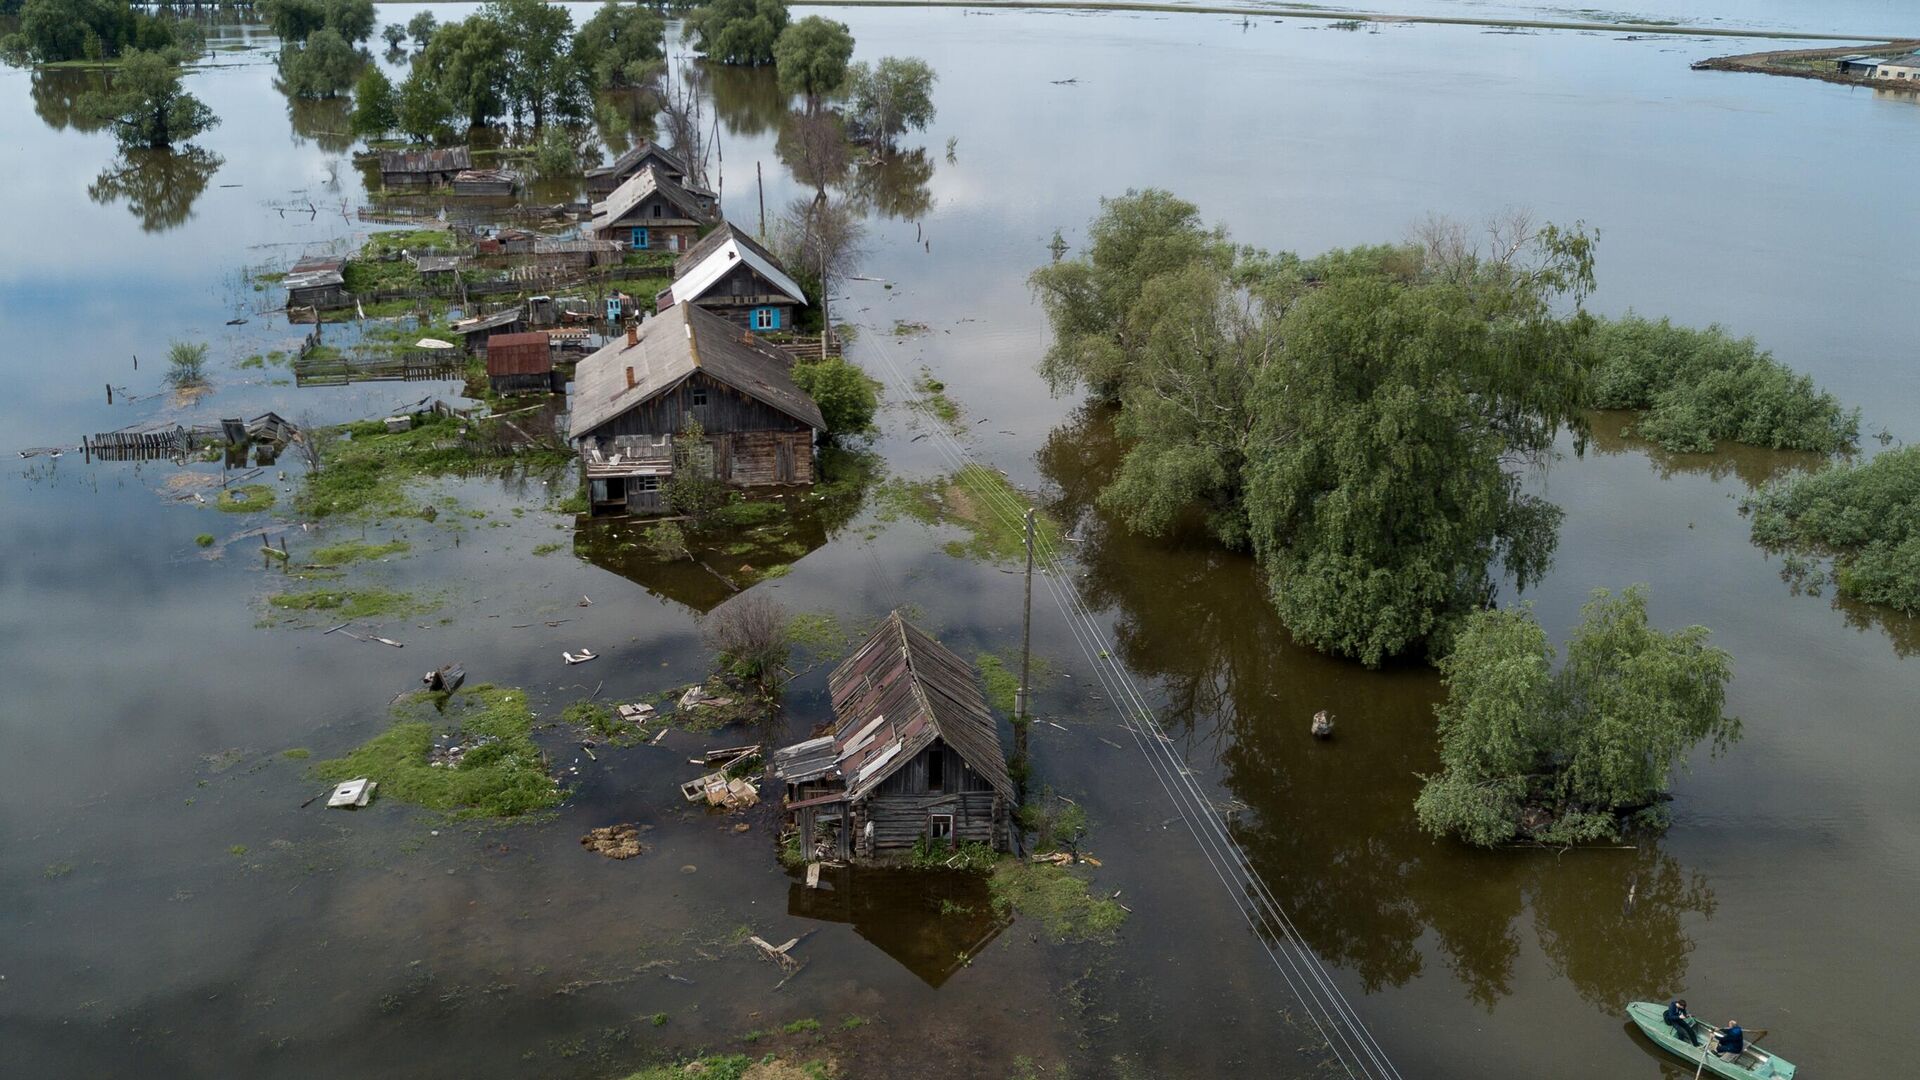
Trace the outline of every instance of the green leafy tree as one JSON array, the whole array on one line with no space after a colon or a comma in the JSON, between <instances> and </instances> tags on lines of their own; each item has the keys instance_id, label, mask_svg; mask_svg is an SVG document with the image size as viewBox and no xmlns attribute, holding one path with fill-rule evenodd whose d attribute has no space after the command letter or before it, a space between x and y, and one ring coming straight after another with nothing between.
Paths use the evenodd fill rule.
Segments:
<instances>
[{"instance_id":1,"label":"green leafy tree","mask_svg":"<svg viewBox=\"0 0 1920 1080\"><path fill-rule=\"evenodd\" d=\"M283 48L279 60L280 71L286 91L295 97L336 97L351 87L366 58L340 34L329 27L312 32L302 46Z\"/></svg>"},{"instance_id":2,"label":"green leafy tree","mask_svg":"<svg viewBox=\"0 0 1920 1080\"><path fill-rule=\"evenodd\" d=\"M790 16L784 0L714 0L690 13L686 19L686 32L696 43L697 49L717 63L756 66L774 63L774 46L788 25Z\"/></svg>"},{"instance_id":3,"label":"green leafy tree","mask_svg":"<svg viewBox=\"0 0 1920 1080\"><path fill-rule=\"evenodd\" d=\"M414 42L416 49L424 49L434 35L437 25L436 16L429 10L422 10L413 15L406 25L407 32Z\"/></svg>"},{"instance_id":4,"label":"green leafy tree","mask_svg":"<svg viewBox=\"0 0 1920 1080\"><path fill-rule=\"evenodd\" d=\"M817 111L821 98L839 91L847 81L855 40L846 24L818 16L808 16L788 26L777 38L773 51L780 89L787 95L805 95L809 112Z\"/></svg>"},{"instance_id":5,"label":"green leafy tree","mask_svg":"<svg viewBox=\"0 0 1920 1080\"><path fill-rule=\"evenodd\" d=\"M435 33L413 69L416 75L424 70L439 93L470 126L484 126L507 111L511 60L506 32L498 20L478 15L467 19L442 25ZM404 130L405 110L403 105L402 116Z\"/></svg>"},{"instance_id":6,"label":"green leafy tree","mask_svg":"<svg viewBox=\"0 0 1920 1080\"><path fill-rule=\"evenodd\" d=\"M382 28L381 37L387 43L389 50L397 52L401 49L408 37L407 30L401 23L388 23Z\"/></svg>"},{"instance_id":7,"label":"green leafy tree","mask_svg":"<svg viewBox=\"0 0 1920 1080\"><path fill-rule=\"evenodd\" d=\"M1747 500L1743 508L1752 512L1752 539L1772 549L1797 551L1804 556L1832 556L1835 583L1842 594L1869 603L1886 605L1908 615L1920 615L1920 446L1883 452L1864 464L1838 464L1816 473L1794 475L1767 487ZM1807 575L1807 560L1798 558L1789 564L1788 577Z\"/></svg>"},{"instance_id":8,"label":"green leafy tree","mask_svg":"<svg viewBox=\"0 0 1920 1080\"><path fill-rule=\"evenodd\" d=\"M875 65L857 64L849 70L849 122L857 136L884 151L891 152L896 138L908 130L924 130L936 116L931 92L938 77L926 62L917 58L885 57Z\"/></svg>"},{"instance_id":9,"label":"green leafy tree","mask_svg":"<svg viewBox=\"0 0 1920 1080\"><path fill-rule=\"evenodd\" d=\"M583 120L588 112L580 66L572 48L573 28L571 16L565 8L540 0L492 0L481 14L500 24L506 44L506 97L515 116L540 128L552 119Z\"/></svg>"},{"instance_id":10,"label":"green leafy tree","mask_svg":"<svg viewBox=\"0 0 1920 1080\"><path fill-rule=\"evenodd\" d=\"M351 128L356 135L375 137L382 136L398 127L396 96L391 82L378 65L368 64L354 86Z\"/></svg>"},{"instance_id":11,"label":"green leafy tree","mask_svg":"<svg viewBox=\"0 0 1920 1080\"><path fill-rule=\"evenodd\" d=\"M1718 751L1739 737L1739 722L1722 712L1732 662L1726 651L1707 645L1708 631L1698 625L1667 634L1648 624L1644 589L1636 585L1615 596L1598 589L1585 608L1561 670L1553 671L1554 651L1529 610L1477 611L1462 627L1456 648L1440 664L1449 692L1438 713L1443 773L1428 778L1415 806L1421 825L1437 835L1455 834L1470 843L1488 847L1520 837L1561 844L1618 837L1628 824L1658 825L1665 821L1658 804L1670 786L1671 773L1693 747L1710 738Z\"/></svg>"},{"instance_id":12,"label":"green leafy tree","mask_svg":"<svg viewBox=\"0 0 1920 1080\"><path fill-rule=\"evenodd\" d=\"M134 40L135 16L124 0L27 0L19 9L19 32L27 52L36 60L48 63L83 59L98 60L116 57Z\"/></svg>"},{"instance_id":13,"label":"green leafy tree","mask_svg":"<svg viewBox=\"0 0 1920 1080\"><path fill-rule=\"evenodd\" d=\"M878 406L878 399L874 381L856 366L842 359L833 358L825 360L797 363L791 371L795 384L812 397L820 409L830 436L841 437L871 433Z\"/></svg>"},{"instance_id":14,"label":"green leafy tree","mask_svg":"<svg viewBox=\"0 0 1920 1080\"><path fill-rule=\"evenodd\" d=\"M122 147L167 147L186 140L218 124L218 119L198 98L182 89L180 68L162 55L137 50L126 53L108 91L83 96L81 107L93 117L111 124Z\"/></svg>"},{"instance_id":15,"label":"green leafy tree","mask_svg":"<svg viewBox=\"0 0 1920 1080\"><path fill-rule=\"evenodd\" d=\"M704 428L698 419L688 415L680 432L673 437L673 476L665 485L663 495L668 509L697 521L726 502L724 483L715 474L712 444L707 441Z\"/></svg>"},{"instance_id":16,"label":"green leafy tree","mask_svg":"<svg viewBox=\"0 0 1920 1080\"><path fill-rule=\"evenodd\" d=\"M454 102L424 65L417 65L397 90L395 106L396 127L412 141L427 143L442 143L453 136L453 122L458 114Z\"/></svg>"},{"instance_id":17,"label":"green leafy tree","mask_svg":"<svg viewBox=\"0 0 1920 1080\"><path fill-rule=\"evenodd\" d=\"M535 175L544 180L557 180L581 176L582 171L581 154L573 135L563 128L554 126L544 130L534 146L532 162Z\"/></svg>"},{"instance_id":18,"label":"green leafy tree","mask_svg":"<svg viewBox=\"0 0 1920 1080\"><path fill-rule=\"evenodd\" d=\"M658 13L638 5L623 5L609 0L581 28L575 39L573 48L581 68L596 87L639 86L652 81L663 68L665 21Z\"/></svg>"},{"instance_id":19,"label":"green leafy tree","mask_svg":"<svg viewBox=\"0 0 1920 1080\"><path fill-rule=\"evenodd\" d=\"M373 34L377 25L377 15L373 0L323 0L323 22L326 28L333 30L348 42L357 44L368 40Z\"/></svg>"},{"instance_id":20,"label":"green leafy tree","mask_svg":"<svg viewBox=\"0 0 1920 1080\"><path fill-rule=\"evenodd\" d=\"M372 0L262 0L259 9L284 46L304 42L314 32L321 29L331 29L350 43L364 42L371 37L377 24L377 17Z\"/></svg>"}]
</instances>

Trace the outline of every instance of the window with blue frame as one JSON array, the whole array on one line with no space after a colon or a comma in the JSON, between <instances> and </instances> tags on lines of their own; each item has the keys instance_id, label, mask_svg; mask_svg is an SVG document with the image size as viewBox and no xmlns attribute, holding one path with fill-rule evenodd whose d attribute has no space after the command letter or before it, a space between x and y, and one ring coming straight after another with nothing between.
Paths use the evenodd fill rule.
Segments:
<instances>
[{"instance_id":1,"label":"window with blue frame","mask_svg":"<svg viewBox=\"0 0 1920 1080\"><path fill-rule=\"evenodd\" d=\"M631 248L638 250L643 250L649 248L649 241L648 228L631 228Z\"/></svg>"},{"instance_id":2,"label":"window with blue frame","mask_svg":"<svg viewBox=\"0 0 1920 1080\"><path fill-rule=\"evenodd\" d=\"M759 307L753 309L751 313L751 328L757 330L776 330L780 328L780 313L778 308L770 307Z\"/></svg>"}]
</instances>

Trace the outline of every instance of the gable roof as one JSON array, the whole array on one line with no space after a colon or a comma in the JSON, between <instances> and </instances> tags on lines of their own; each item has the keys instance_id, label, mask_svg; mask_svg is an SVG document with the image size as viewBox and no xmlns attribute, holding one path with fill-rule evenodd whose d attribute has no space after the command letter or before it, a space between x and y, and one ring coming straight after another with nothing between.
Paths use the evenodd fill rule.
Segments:
<instances>
[{"instance_id":1,"label":"gable roof","mask_svg":"<svg viewBox=\"0 0 1920 1080\"><path fill-rule=\"evenodd\" d=\"M585 174L589 178L605 176L624 176L639 168L650 155L665 168L681 178L686 175L687 169L684 161L674 152L649 141L641 141L615 159L611 164L588 169Z\"/></svg>"},{"instance_id":2,"label":"gable roof","mask_svg":"<svg viewBox=\"0 0 1920 1080\"><path fill-rule=\"evenodd\" d=\"M790 783L836 774L844 780L848 800L858 800L937 739L951 747L998 792L1011 800L1015 791L1007 770L995 721L978 686L973 668L950 650L909 624L897 609L889 614L876 631L829 675L829 691L837 721L832 733L776 752L775 773Z\"/></svg>"},{"instance_id":3,"label":"gable roof","mask_svg":"<svg viewBox=\"0 0 1920 1080\"><path fill-rule=\"evenodd\" d=\"M575 375L576 386L569 438L577 439L682 382L697 370L735 390L818 430L826 426L815 401L792 382L789 359L782 351L757 340L742 328L698 307L682 302L641 323L633 345L620 336L579 362ZM626 369L633 370L632 386L627 383Z\"/></svg>"},{"instance_id":4,"label":"gable roof","mask_svg":"<svg viewBox=\"0 0 1920 1080\"><path fill-rule=\"evenodd\" d=\"M730 223L724 223L696 244L675 263L675 281L664 291L672 302L697 300L743 261L798 304L804 306L807 302L804 292L797 282L785 272L773 255L739 228Z\"/></svg>"},{"instance_id":5,"label":"gable roof","mask_svg":"<svg viewBox=\"0 0 1920 1080\"><path fill-rule=\"evenodd\" d=\"M702 223L712 220L711 216L687 190L652 166L647 166L625 181L602 202L593 206L594 217L591 227L595 232L613 225L649 197L657 192L687 219Z\"/></svg>"},{"instance_id":6,"label":"gable roof","mask_svg":"<svg viewBox=\"0 0 1920 1080\"><path fill-rule=\"evenodd\" d=\"M466 170L471 168L470 153L465 145L436 150L383 150L379 152L379 168L382 173L419 173Z\"/></svg>"}]
</instances>

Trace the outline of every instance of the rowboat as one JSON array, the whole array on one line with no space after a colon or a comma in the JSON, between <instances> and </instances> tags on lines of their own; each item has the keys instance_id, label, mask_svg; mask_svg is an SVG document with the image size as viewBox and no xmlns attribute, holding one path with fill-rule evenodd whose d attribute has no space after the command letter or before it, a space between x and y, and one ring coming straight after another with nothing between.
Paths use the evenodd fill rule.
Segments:
<instances>
[{"instance_id":1,"label":"rowboat","mask_svg":"<svg viewBox=\"0 0 1920 1080\"><path fill-rule=\"evenodd\" d=\"M1665 1005L1651 1002L1632 1002L1627 1007L1628 1017L1651 1041L1692 1065L1698 1065L1704 1059L1704 1072L1733 1080L1792 1080L1796 1071L1794 1065L1761 1049L1750 1039L1745 1049L1735 1060L1729 1061L1707 1051L1719 1029L1695 1019L1690 1020L1693 1032L1701 1045L1691 1045L1664 1021Z\"/></svg>"}]
</instances>

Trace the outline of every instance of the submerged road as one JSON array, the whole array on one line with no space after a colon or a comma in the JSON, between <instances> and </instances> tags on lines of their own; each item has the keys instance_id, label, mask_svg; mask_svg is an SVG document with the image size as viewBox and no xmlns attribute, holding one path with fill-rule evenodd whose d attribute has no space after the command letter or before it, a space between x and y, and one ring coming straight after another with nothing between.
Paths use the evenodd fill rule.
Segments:
<instances>
[{"instance_id":1,"label":"submerged road","mask_svg":"<svg viewBox=\"0 0 1920 1080\"><path fill-rule=\"evenodd\" d=\"M1376 23L1415 23L1487 27L1619 32L1667 35L1879 43L1912 38L1913 34L1865 35L1694 26L1666 23L1520 19L1474 16L1409 15L1303 7L1127 2L1120 0L896 0L788 0L791 7L924 7L935 8L1096 11L1217 14L1270 18L1301 18L1332 21L1351 20Z\"/></svg>"}]
</instances>

